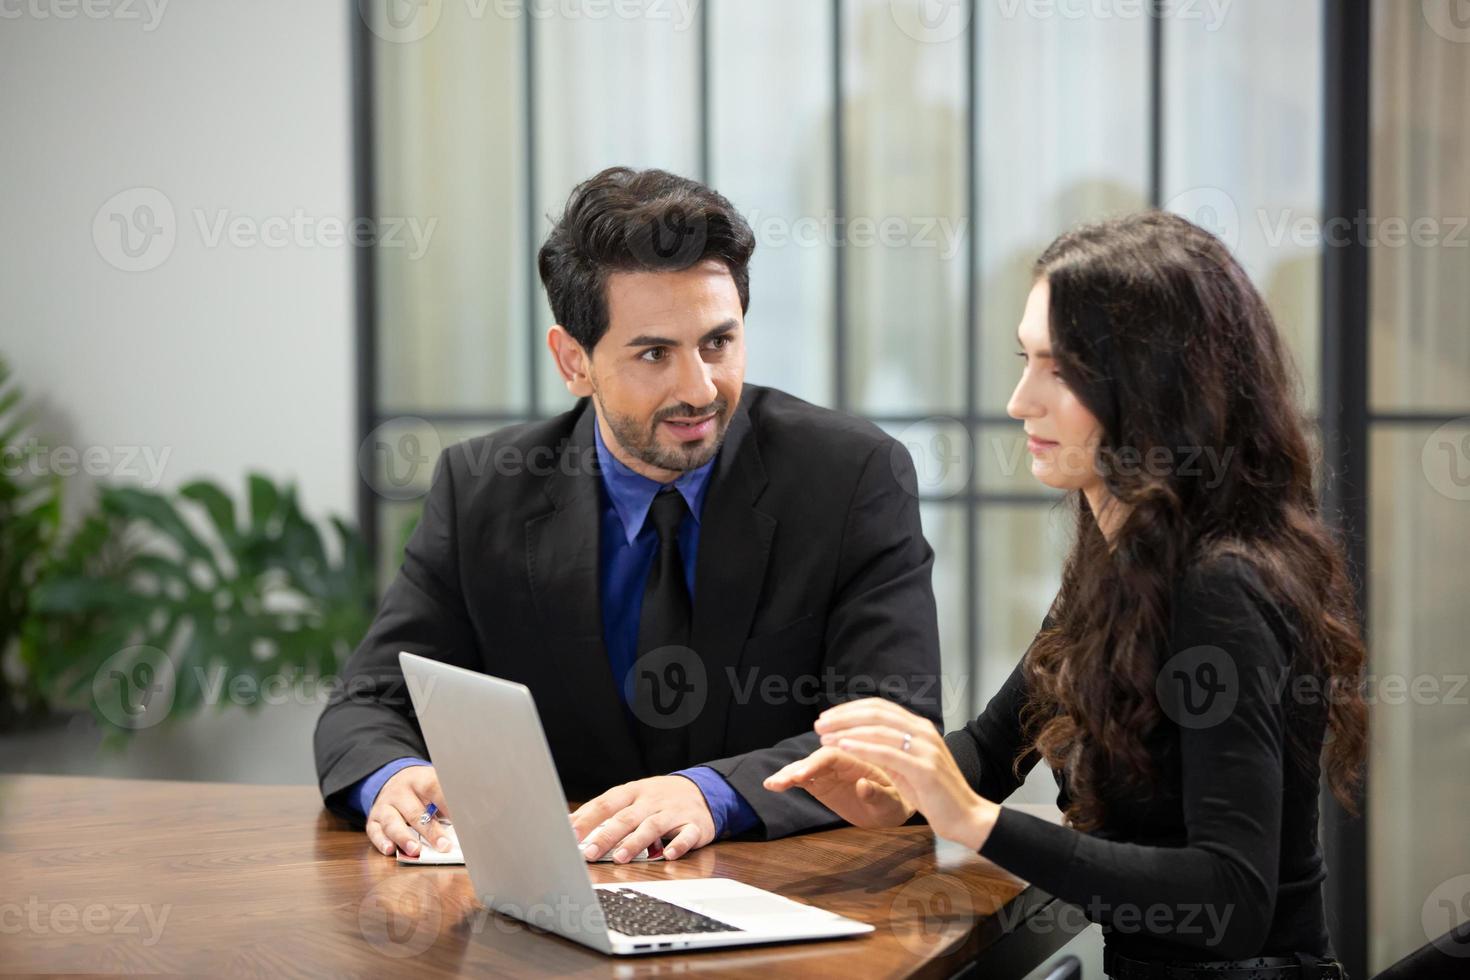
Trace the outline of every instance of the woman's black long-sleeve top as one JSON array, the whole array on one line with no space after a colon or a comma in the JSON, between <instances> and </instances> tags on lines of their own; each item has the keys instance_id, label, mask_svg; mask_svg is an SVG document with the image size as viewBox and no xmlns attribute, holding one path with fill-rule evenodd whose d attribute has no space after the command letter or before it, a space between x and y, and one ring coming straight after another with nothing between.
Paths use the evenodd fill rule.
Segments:
<instances>
[{"instance_id":1,"label":"woman's black long-sleeve top","mask_svg":"<svg viewBox=\"0 0 1470 980\"><path fill-rule=\"evenodd\" d=\"M1191 568L1174 592L1169 648L1158 658L1162 722L1145 740L1160 777L1148 799L1127 798L1102 788L1107 813L1102 827L1087 834L1004 806L980 854L1073 906L1103 926L1107 946L1123 956L1181 961L1218 960L1298 953L1331 957L1322 892L1326 872L1318 839L1319 752L1325 728L1324 693L1292 677L1295 631L1248 564L1232 557ZM1020 664L978 718L945 739L972 787L988 800L1003 801L1021 785L1011 766L1022 745L1020 712L1028 693ZM1308 753L1294 752L1288 742L1289 726L1307 740ZM1065 773L1057 773L1062 809L1068 802ZM1022 762L1023 775L1039 760L1034 749Z\"/></svg>"}]
</instances>

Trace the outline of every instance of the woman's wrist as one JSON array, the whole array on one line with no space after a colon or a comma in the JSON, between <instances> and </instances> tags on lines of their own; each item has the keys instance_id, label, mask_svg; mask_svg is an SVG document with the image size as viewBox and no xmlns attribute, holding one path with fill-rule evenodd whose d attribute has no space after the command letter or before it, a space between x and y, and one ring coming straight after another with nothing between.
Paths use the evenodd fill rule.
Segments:
<instances>
[{"instance_id":1,"label":"woman's wrist","mask_svg":"<svg viewBox=\"0 0 1470 980\"><path fill-rule=\"evenodd\" d=\"M987 841L999 816L1000 805L978 796L967 820L966 834L963 843L977 853Z\"/></svg>"}]
</instances>

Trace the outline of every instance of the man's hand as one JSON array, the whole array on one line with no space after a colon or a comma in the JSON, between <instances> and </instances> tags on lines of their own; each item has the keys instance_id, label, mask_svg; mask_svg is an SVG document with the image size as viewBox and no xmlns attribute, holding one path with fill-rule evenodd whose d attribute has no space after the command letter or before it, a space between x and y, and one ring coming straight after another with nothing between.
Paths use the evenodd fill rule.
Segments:
<instances>
[{"instance_id":1,"label":"man's hand","mask_svg":"<svg viewBox=\"0 0 1470 980\"><path fill-rule=\"evenodd\" d=\"M781 792L794 788L804 789L838 816L855 826L867 828L895 827L904 824L915 812L915 807L905 799L893 781L883 769L832 746L821 746L808 756L789 764L766 778L763 785L768 791Z\"/></svg>"},{"instance_id":2,"label":"man's hand","mask_svg":"<svg viewBox=\"0 0 1470 980\"><path fill-rule=\"evenodd\" d=\"M581 807L572 814L572 824L578 840L584 842L583 857L592 862L610 850L615 863L626 863L646 847L656 856L659 843L671 834L674 839L663 848L664 860L673 860L712 841L715 833L714 822L702 792L693 781L682 776L672 775L642 779L616 786Z\"/></svg>"},{"instance_id":3,"label":"man's hand","mask_svg":"<svg viewBox=\"0 0 1470 980\"><path fill-rule=\"evenodd\" d=\"M440 819L450 817L433 766L408 766L394 774L382 787L367 818L365 830L373 846L385 854L393 855L395 846L409 856L417 856L420 847L416 831L435 844L438 851L448 851L450 843L444 833ZM437 814L427 825L420 828L417 823L430 801L437 806Z\"/></svg>"}]
</instances>

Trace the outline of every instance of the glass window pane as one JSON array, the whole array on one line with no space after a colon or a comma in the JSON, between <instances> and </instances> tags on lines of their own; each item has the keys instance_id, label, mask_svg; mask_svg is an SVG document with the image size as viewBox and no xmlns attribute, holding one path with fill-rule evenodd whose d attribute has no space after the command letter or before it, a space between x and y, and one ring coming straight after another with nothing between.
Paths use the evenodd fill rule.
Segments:
<instances>
[{"instance_id":1,"label":"glass window pane","mask_svg":"<svg viewBox=\"0 0 1470 980\"><path fill-rule=\"evenodd\" d=\"M443 450L470 438L495 431L511 423L433 423L421 417L405 415L383 420L363 443L358 460L360 471L378 497L377 520L379 543L377 569L380 594L392 580L402 563L402 548L408 532L421 513L434 468ZM490 458L471 460L471 467L514 466L515 460Z\"/></svg>"},{"instance_id":2,"label":"glass window pane","mask_svg":"<svg viewBox=\"0 0 1470 980\"><path fill-rule=\"evenodd\" d=\"M1014 335L1031 285L1030 270L1035 258L1055 236L1080 221L1140 209L1148 204L1148 20L1142 16L1026 16L1023 8L1007 10L1007 4L979 4L979 205L976 285L979 310L977 348L981 411L1001 417L1016 380Z\"/></svg>"},{"instance_id":3,"label":"glass window pane","mask_svg":"<svg viewBox=\"0 0 1470 980\"><path fill-rule=\"evenodd\" d=\"M1466 902L1470 897L1470 839L1464 832L1463 814L1470 813L1470 779L1466 778L1470 734L1467 719L1465 637L1470 634L1470 605L1465 602L1464 565L1470 550L1470 416L1442 427L1382 428L1371 438L1370 526L1370 747L1368 812L1371 913L1370 967L1376 972L1466 919Z\"/></svg>"},{"instance_id":4,"label":"glass window pane","mask_svg":"<svg viewBox=\"0 0 1470 980\"><path fill-rule=\"evenodd\" d=\"M832 403L834 251L831 241L833 222L831 7L820 3L791 4L788 0L741 0L707 5L712 40L709 65L712 185L734 203L749 220L758 242L751 268L751 304L747 326L747 381L776 387L822 405Z\"/></svg>"},{"instance_id":5,"label":"glass window pane","mask_svg":"<svg viewBox=\"0 0 1470 980\"><path fill-rule=\"evenodd\" d=\"M1379 222L1371 255L1371 406L1384 411L1458 412L1470 407L1470 330L1466 329L1470 298L1470 138L1470 31L1451 22L1453 3L1417 5L1375 4L1373 134L1371 212Z\"/></svg>"},{"instance_id":6,"label":"glass window pane","mask_svg":"<svg viewBox=\"0 0 1470 980\"><path fill-rule=\"evenodd\" d=\"M526 395L526 270L521 133L523 92L520 23L515 19L473 16L465 5L447 4L427 35L412 41L388 41L397 35L379 23L373 40L376 192L385 243L373 249L377 272L379 407L387 411L524 411ZM388 220L402 219L403 234L390 237Z\"/></svg>"},{"instance_id":7,"label":"glass window pane","mask_svg":"<svg viewBox=\"0 0 1470 980\"><path fill-rule=\"evenodd\" d=\"M841 5L844 69L843 111L845 186L843 225L836 230L844 244L849 401L857 410L877 414L925 414L963 411L964 391L966 97L966 35L963 28L925 30L924 0L855 0Z\"/></svg>"},{"instance_id":8,"label":"glass window pane","mask_svg":"<svg viewBox=\"0 0 1470 980\"><path fill-rule=\"evenodd\" d=\"M1051 505L1021 506L981 505L977 533L979 572L973 594L979 605L980 638L977 713L1005 681L1030 644L1060 586L1061 563L1072 540L1074 517L1066 508ZM1013 802L1055 802L1056 786L1046 766L1038 766Z\"/></svg>"},{"instance_id":9,"label":"glass window pane","mask_svg":"<svg viewBox=\"0 0 1470 980\"><path fill-rule=\"evenodd\" d=\"M965 564L965 508L962 501L951 503L929 503L921 506L921 519L925 536L935 552L933 584L939 622L942 677L938 692L944 713L945 731L966 722L969 706L969 682L972 675L966 635L966 603L968 599Z\"/></svg>"},{"instance_id":10,"label":"glass window pane","mask_svg":"<svg viewBox=\"0 0 1470 980\"><path fill-rule=\"evenodd\" d=\"M1297 361L1307 406L1317 405L1320 340L1320 276L1323 118L1321 37L1323 14L1319 0L1225 5L1217 16L1202 6L1163 21L1164 96L1163 115L1163 205L1217 233L1228 243L1266 299Z\"/></svg>"},{"instance_id":11,"label":"glass window pane","mask_svg":"<svg viewBox=\"0 0 1470 980\"><path fill-rule=\"evenodd\" d=\"M537 248L551 226L549 217L559 215L573 186L608 166L655 167L698 179L699 169L698 29L697 17L686 17L683 5L646 0L637 4L588 5L536 4L533 108L536 132L536 212L539 230ZM555 414L574 404L548 353L541 358L539 411ZM538 289L534 302L537 316L536 345L543 348L545 331L554 322L543 292ZM623 9L637 10L638 16L621 16Z\"/></svg>"}]
</instances>

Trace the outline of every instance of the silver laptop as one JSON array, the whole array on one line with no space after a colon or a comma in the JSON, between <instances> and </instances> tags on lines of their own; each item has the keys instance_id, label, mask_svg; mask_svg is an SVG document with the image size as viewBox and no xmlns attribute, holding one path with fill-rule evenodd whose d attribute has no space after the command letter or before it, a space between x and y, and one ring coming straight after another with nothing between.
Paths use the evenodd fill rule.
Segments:
<instances>
[{"instance_id":1,"label":"silver laptop","mask_svg":"<svg viewBox=\"0 0 1470 980\"><path fill-rule=\"evenodd\" d=\"M399 659L477 897L491 909L601 951L617 955L853 936L873 931L873 927L725 877L593 885L568 816L569 812L531 694L527 687L402 651Z\"/></svg>"}]
</instances>

